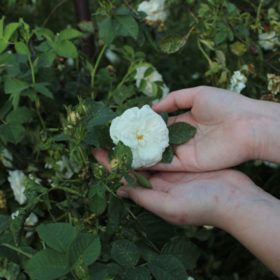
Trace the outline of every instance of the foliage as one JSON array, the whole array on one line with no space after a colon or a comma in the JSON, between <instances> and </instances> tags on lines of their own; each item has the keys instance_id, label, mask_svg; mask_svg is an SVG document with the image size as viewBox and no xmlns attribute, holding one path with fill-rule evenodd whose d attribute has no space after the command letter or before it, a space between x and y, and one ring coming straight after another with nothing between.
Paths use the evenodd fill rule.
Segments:
<instances>
[{"instance_id":1,"label":"foliage","mask_svg":"<svg viewBox=\"0 0 280 280\"><path fill-rule=\"evenodd\" d=\"M115 195L123 176L131 186L139 185L150 187L148 179L130 169L132 158L131 151L121 143L114 149L108 132L111 120L128 108L148 104L161 97L162 82L153 83L154 96L145 96L136 85L134 77L138 63L152 63L162 74L170 90L204 84L228 88L233 71L240 70L249 78L244 94L250 97L278 101L277 91L272 93L267 90L267 73L279 74L279 60L274 58L278 52L263 50L257 41L259 33L273 30L280 36L280 7L278 1L240 1L218 0L205 1L179 0L167 1L168 20L160 25L153 26L146 24L145 15L137 12L138 1L90 1L94 30L75 25L73 9L69 1L46 1L8 0L0 8L1 16L0 25L0 184L0 277L7 279L142 279L187 279L190 275L197 279L275 279L268 271L231 237L217 229L210 231L202 227L179 227L170 225L127 200L121 200ZM279 177L279 169L273 169L260 163L248 163L240 168L252 176L261 186L279 196L275 187ZM27 202L20 206L15 200L8 180L9 170L22 170L27 177L23 183ZM195 133L193 128L180 123L170 127L171 144L180 144L190 139ZM110 151L111 173L96 162L91 153L93 147L100 147ZM93 34L96 57L90 59L83 47L84 40ZM165 152L163 161L167 163L173 159L173 149L171 145ZM35 213L39 219L38 224L28 225L26 220L31 213ZM112 60L108 54L109 49L118 59ZM10 214L19 211L17 216L12 219ZM147 87L143 79L142 88ZM145 77L151 74L148 69Z\"/></svg>"}]
</instances>

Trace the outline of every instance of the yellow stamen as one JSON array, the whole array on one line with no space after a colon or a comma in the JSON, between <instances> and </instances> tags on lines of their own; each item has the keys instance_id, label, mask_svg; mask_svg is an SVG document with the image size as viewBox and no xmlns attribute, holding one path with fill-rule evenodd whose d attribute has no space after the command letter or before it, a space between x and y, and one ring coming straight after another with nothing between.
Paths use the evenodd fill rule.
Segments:
<instances>
[{"instance_id":1,"label":"yellow stamen","mask_svg":"<svg viewBox=\"0 0 280 280\"><path fill-rule=\"evenodd\" d=\"M138 141L144 140L144 135L140 134L138 134L137 133L136 138Z\"/></svg>"}]
</instances>

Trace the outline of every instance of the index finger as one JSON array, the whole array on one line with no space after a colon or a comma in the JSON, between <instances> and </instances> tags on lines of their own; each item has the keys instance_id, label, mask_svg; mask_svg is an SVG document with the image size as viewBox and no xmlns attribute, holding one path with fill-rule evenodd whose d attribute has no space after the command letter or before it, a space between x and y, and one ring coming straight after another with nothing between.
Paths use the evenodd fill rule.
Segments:
<instances>
[{"instance_id":1,"label":"index finger","mask_svg":"<svg viewBox=\"0 0 280 280\"><path fill-rule=\"evenodd\" d=\"M165 98L160 102L159 103L154 105L153 108L156 112L172 112L176 111L180 109L187 109L191 108L193 104L194 98L197 92L197 88L190 88L188 89L184 89L172 92Z\"/></svg>"}]
</instances>

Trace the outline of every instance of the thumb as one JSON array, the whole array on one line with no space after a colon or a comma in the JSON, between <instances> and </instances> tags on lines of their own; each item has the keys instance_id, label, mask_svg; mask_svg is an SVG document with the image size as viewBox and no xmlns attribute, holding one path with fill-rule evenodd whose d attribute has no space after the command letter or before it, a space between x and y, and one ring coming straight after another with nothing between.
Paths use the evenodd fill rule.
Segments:
<instances>
[{"instance_id":1,"label":"thumb","mask_svg":"<svg viewBox=\"0 0 280 280\"><path fill-rule=\"evenodd\" d=\"M132 200L137 204L143 207L151 212L165 219L167 219L174 211L173 201L168 193L159 191L152 189L147 189L139 187L134 188L130 187L122 187L118 189L117 193L120 197L127 198Z\"/></svg>"}]
</instances>

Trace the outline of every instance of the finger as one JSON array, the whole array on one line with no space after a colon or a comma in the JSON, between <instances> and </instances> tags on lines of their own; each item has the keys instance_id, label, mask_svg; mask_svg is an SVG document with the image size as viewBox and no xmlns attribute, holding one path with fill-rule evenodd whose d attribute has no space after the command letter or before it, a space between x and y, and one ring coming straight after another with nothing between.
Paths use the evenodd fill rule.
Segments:
<instances>
[{"instance_id":1,"label":"finger","mask_svg":"<svg viewBox=\"0 0 280 280\"><path fill-rule=\"evenodd\" d=\"M145 170L150 171L159 171L176 172L185 171L186 169L183 165L182 163L176 155L174 155L171 163L159 163L155 165L148 168L145 168Z\"/></svg>"},{"instance_id":2,"label":"finger","mask_svg":"<svg viewBox=\"0 0 280 280\"><path fill-rule=\"evenodd\" d=\"M191 124L192 126L196 126L198 125L194 118L193 117L191 113L192 112L186 112L186 113L178 115L179 116L169 117L168 120L168 125L171 125L178 122L185 122Z\"/></svg>"},{"instance_id":3,"label":"finger","mask_svg":"<svg viewBox=\"0 0 280 280\"><path fill-rule=\"evenodd\" d=\"M109 171L111 171L111 168L110 163L108 157L108 152L106 150L98 148L92 150L93 155L97 161L101 164Z\"/></svg>"},{"instance_id":4,"label":"finger","mask_svg":"<svg viewBox=\"0 0 280 280\"><path fill-rule=\"evenodd\" d=\"M160 217L164 218L171 212L173 208L173 204L171 196L167 193L158 191L151 189L139 188L141 187L134 188L126 187L122 187L116 192L119 196L124 198L128 198L132 200L137 204L152 212L157 215L162 216Z\"/></svg>"},{"instance_id":5,"label":"finger","mask_svg":"<svg viewBox=\"0 0 280 280\"><path fill-rule=\"evenodd\" d=\"M172 112L176 111L180 109L184 109L191 108L193 104L193 102L196 92L196 88L191 88L187 89L184 89L172 92L165 98L160 102L159 103L154 105L153 108L156 112Z\"/></svg>"}]
</instances>

